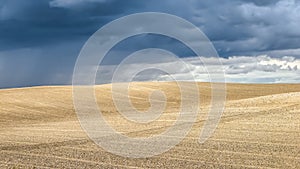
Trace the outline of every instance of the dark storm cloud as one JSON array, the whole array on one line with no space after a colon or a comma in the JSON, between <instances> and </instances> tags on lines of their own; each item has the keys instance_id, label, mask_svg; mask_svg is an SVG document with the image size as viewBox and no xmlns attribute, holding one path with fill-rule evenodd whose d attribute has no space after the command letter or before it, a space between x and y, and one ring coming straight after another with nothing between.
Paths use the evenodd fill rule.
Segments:
<instances>
[{"instance_id":1,"label":"dark storm cloud","mask_svg":"<svg viewBox=\"0 0 300 169\"><path fill-rule=\"evenodd\" d=\"M204 32L213 43L221 56L268 54L278 57L285 55L290 55L300 58L300 2L296 0L220 0L209 1L189 0L154 0L150 1L134 0L12 0L0 0L0 82L0 87L54 83L68 83L70 78L77 55L85 41L97 30L102 26L111 21L125 15L138 12L163 12L173 14L184 18L196 25ZM113 50L107 59L107 63L115 63L117 57L121 59L133 51L148 47L161 47L182 56L193 55L186 47L174 40L162 37L142 35L138 38L125 41ZM27 68L23 63L29 64L32 68ZM132 25L124 25L125 28ZM28 63L35 63L34 66ZM15 64L17 68L13 70ZM54 77L59 77L56 81Z\"/></svg>"},{"instance_id":2,"label":"dark storm cloud","mask_svg":"<svg viewBox=\"0 0 300 169\"><path fill-rule=\"evenodd\" d=\"M1 2L0 13L0 49L4 50L8 49L33 46L59 42L67 40L79 40L75 38L83 36L88 37L104 24L118 17L118 15L124 14L126 11L139 6L139 2L134 4L129 1L111 1L83 1L79 4L75 4L69 7L67 6L60 6L61 4L52 3L55 1L45 0L10 0Z\"/></svg>"},{"instance_id":3,"label":"dark storm cloud","mask_svg":"<svg viewBox=\"0 0 300 169\"><path fill-rule=\"evenodd\" d=\"M298 1L286 0L243 0L223 1L219 0L213 1L200 1L192 0L184 1L176 0L154 1L111 0L38 0L10 0L1 2L0 25L0 50L33 46L59 42L66 40L75 40L79 37L88 37L99 28L110 21L124 15L137 12L154 11L171 13L182 17L190 21L201 28L208 36L213 41L221 55L231 55L243 52L254 52L283 49L295 49L300 48L300 32L299 28L300 24L300 6ZM236 45L235 41L241 44L233 48L232 43Z\"/></svg>"},{"instance_id":4,"label":"dark storm cloud","mask_svg":"<svg viewBox=\"0 0 300 169\"><path fill-rule=\"evenodd\" d=\"M222 56L223 55L236 55L234 54L242 55L246 53L251 55L256 52L285 49L295 49L300 48L300 29L296 28L300 26L300 6L299 1L286 0L280 1L239 1L220 1L206 2L212 4L206 5L206 8L201 7L201 2L197 3L199 7L193 20L194 23L198 24L215 44Z\"/></svg>"}]
</instances>

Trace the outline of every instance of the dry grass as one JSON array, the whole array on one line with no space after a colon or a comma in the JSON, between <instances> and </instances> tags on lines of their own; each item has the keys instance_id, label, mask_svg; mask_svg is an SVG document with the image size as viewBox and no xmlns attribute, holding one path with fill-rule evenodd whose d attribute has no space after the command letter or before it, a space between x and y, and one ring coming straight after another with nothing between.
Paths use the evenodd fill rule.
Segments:
<instances>
[{"instance_id":1,"label":"dry grass","mask_svg":"<svg viewBox=\"0 0 300 169\"><path fill-rule=\"evenodd\" d=\"M209 83L199 83L201 98L201 110L197 121L188 136L178 145L169 151L158 156L145 159L133 159L125 158L108 153L91 142L80 127L73 107L71 87L41 87L0 90L0 168L86 168L213 168L300 168L300 84L261 85L253 84L227 84L227 95L226 108L218 128L212 137L203 144L198 144L197 140L208 110L211 89ZM158 89L165 92L168 100L164 114L156 121L149 124L135 124L126 120L116 111L111 98L111 85L96 86L97 99L105 117L115 129L132 137L148 136L162 132L176 120L178 108L180 102L179 91L176 83L168 82L161 83L147 82L143 83L132 83L130 93L132 104L140 111L146 110L150 106L148 96L152 91Z\"/></svg>"}]
</instances>

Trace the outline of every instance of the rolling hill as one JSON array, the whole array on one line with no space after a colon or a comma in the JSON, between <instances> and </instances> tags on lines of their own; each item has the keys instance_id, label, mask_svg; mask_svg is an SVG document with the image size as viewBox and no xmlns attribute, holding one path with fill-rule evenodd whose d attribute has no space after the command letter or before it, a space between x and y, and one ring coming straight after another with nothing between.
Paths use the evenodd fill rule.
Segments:
<instances>
[{"instance_id":1,"label":"rolling hill","mask_svg":"<svg viewBox=\"0 0 300 169\"><path fill-rule=\"evenodd\" d=\"M0 90L0 167L15 168L149 168L277 168L300 168L300 84L227 84L226 107L216 132L203 144L198 143L199 134L204 123L209 109L211 96L211 83L198 83L200 98L200 111L196 122L186 138L179 144L165 153L149 158L132 159L115 155L107 152L92 142L81 128L74 109L71 86L48 86ZM170 127L177 120L180 101L180 90L175 82L135 82L130 84L130 97L132 105L139 111L145 111L150 107L149 96L155 90L164 91L167 101L163 114L156 121L145 124L137 124L127 120L119 114L112 99L112 84L95 86L97 102L105 118L113 128L127 136L134 137L145 137L158 134Z\"/></svg>"}]
</instances>

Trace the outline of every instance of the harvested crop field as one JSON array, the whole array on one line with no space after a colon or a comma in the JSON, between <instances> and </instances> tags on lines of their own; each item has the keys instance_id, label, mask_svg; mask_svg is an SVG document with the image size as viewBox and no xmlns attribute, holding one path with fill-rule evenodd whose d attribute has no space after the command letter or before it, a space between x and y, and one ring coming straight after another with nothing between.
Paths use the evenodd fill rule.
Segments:
<instances>
[{"instance_id":1,"label":"harvested crop field","mask_svg":"<svg viewBox=\"0 0 300 169\"><path fill-rule=\"evenodd\" d=\"M227 99L224 113L214 134L203 144L198 143L199 134L205 121L209 106L211 95L211 85L207 83L199 83L201 107L197 121L187 136L182 142L167 152L153 157L136 159L127 158L108 153L92 142L81 128L73 107L72 92L72 86L62 86L38 87L0 90L0 168L300 168L300 84L227 84ZM100 85L95 87L98 104L102 109L103 114L111 126L120 132L131 137L144 137L159 134L173 124L178 114L180 99L179 89L175 82L137 82L131 84L129 93L133 105L137 110L144 111L148 109L150 105L148 97L153 90L164 90L167 100L166 106L161 117L154 122L147 124L135 124L123 118L114 106L111 94L111 85Z\"/></svg>"}]
</instances>

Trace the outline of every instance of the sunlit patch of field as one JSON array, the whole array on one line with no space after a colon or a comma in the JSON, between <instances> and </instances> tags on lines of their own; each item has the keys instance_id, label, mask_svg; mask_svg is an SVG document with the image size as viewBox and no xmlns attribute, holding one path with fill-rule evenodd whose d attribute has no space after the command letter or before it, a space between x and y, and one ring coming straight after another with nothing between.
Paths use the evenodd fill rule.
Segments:
<instances>
[{"instance_id":1,"label":"sunlit patch of field","mask_svg":"<svg viewBox=\"0 0 300 169\"><path fill-rule=\"evenodd\" d=\"M121 157L107 152L93 143L82 130L73 107L72 92L72 86L58 86L12 89L0 89L0 168L85 168L213 168L300 168L300 84L272 84L268 85L248 84L227 84L227 97L225 110L217 129L211 138L202 144L198 143L199 135L209 109L211 94L211 83L199 83L200 102L198 103L201 107L197 121L185 139L171 150L160 155L144 159L133 159ZM105 118L113 128L122 133L131 137L145 137L158 134L164 131L173 124L177 117L180 103L180 91L176 82L140 82L130 84L130 98L133 106L140 111L145 111L150 107L149 96L154 90L160 90L165 93L167 101L165 109L159 119L148 124L138 124L127 120L115 109L111 93L111 84L95 86L97 102ZM195 98L189 98L192 105Z\"/></svg>"}]
</instances>

